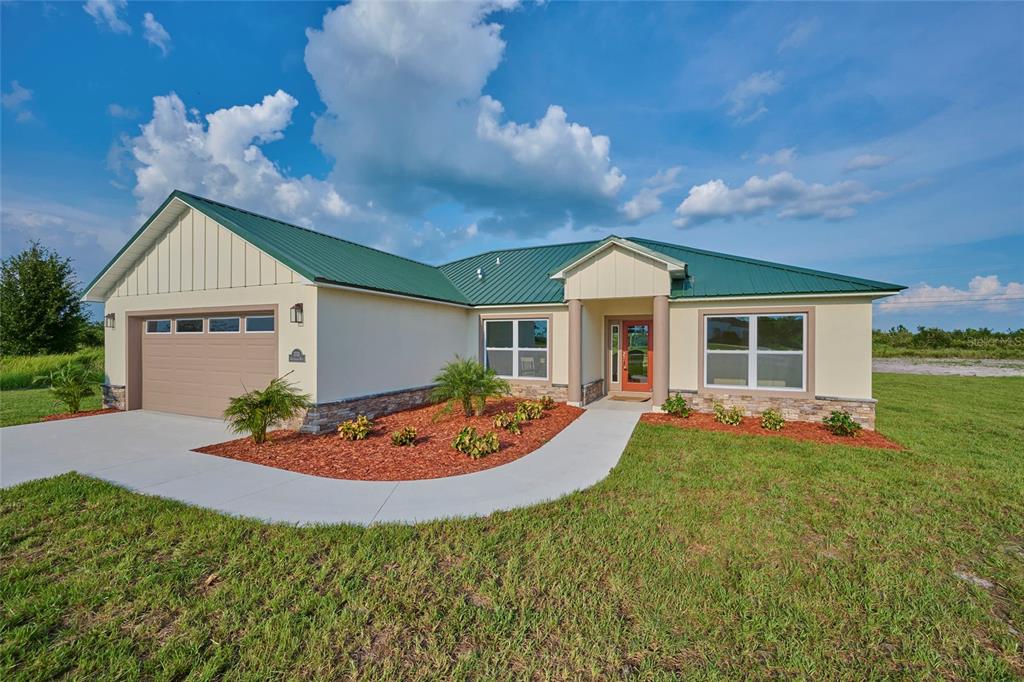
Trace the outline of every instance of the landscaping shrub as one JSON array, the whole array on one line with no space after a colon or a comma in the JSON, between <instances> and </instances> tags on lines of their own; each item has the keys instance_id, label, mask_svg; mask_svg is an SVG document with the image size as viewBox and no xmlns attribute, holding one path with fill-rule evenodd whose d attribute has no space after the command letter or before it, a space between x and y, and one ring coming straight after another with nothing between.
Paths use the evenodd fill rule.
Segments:
<instances>
[{"instance_id":1,"label":"landscaping shrub","mask_svg":"<svg viewBox=\"0 0 1024 682\"><path fill-rule=\"evenodd\" d=\"M493 432L479 435L474 427L464 427L455 437L452 442L452 447L474 459L480 458L498 451L500 444L497 435Z\"/></svg>"},{"instance_id":2,"label":"landscaping shrub","mask_svg":"<svg viewBox=\"0 0 1024 682\"><path fill-rule=\"evenodd\" d=\"M414 446L417 436L417 431L415 427L403 427L405 428L392 432L390 436L392 444L398 446Z\"/></svg>"},{"instance_id":3,"label":"landscaping shrub","mask_svg":"<svg viewBox=\"0 0 1024 682\"><path fill-rule=\"evenodd\" d=\"M450 413L458 403L461 407L465 416L482 416L487 398L507 395L511 392L508 382L498 377L494 370L485 367L477 361L456 356L454 360L445 365L434 380L437 385L430 396L434 402L447 401L447 406L440 414Z\"/></svg>"},{"instance_id":4,"label":"landscaping shrub","mask_svg":"<svg viewBox=\"0 0 1024 682\"><path fill-rule=\"evenodd\" d=\"M272 380L265 389L249 391L237 397L231 398L223 414L231 429L236 433L250 434L257 445L267 442L267 431L272 425L295 418L301 410L308 408L311 404L309 395L301 393L282 376Z\"/></svg>"},{"instance_id":5,"label":"landscaping shrub","mask_svg":"<svg viewBox=\"0 0 1024 682\"><path fill-rule=\"evenodd\" d=\"M554 408L556 404L555 400L549 395L545 395L538 399L544 410L550 410Z\"/></svg>"},{"instance_id":6,"label":"landscaping shrub","mask_svg":"<svg viewBox=\"0 0 1024 682\"><path fill-rule=\"evenodd\" d=\"M366 439L373 429L374 425L372 420L363 415L359 415L353 420L348 420L340 424L337 430L340 436L346 440L361 440Z\"/></svg>"},{"instance_id":7,"label":"landscaping shrub","mask_svg":"<svg viewBox=\"0 0 1024 682\"><path fill-rule=\"evenodd\" d=\"M862 429L861 425L853 419L849 412L842 410L835 410L822 420L826 429L835 435L842 436L854 436Z\"/></svg>"},{"instance_id":8,"label":"landscaping shrub","mask_svg":"<svg viewBox=\"0 0 1024 682\"><path fill-rule=\"evenodd\" d=\"M493 424L497 428L504 429L512 433L517 435L521 434L521 425L523 420L518 412L504 411L495 416Z\"/></svg>"},{"instance_id":9,"label":"landscaping shrub","mask_svg":"<svg viewBox=\"0 0 1024 682\"><path fill-rule=\"evenodd\" d=\"M70 360L59 368L50 372L47 376L37 377L37 384L49 384L55 405L62 404L67 406L69 412L76 413L80 411L82 399L96 394L96 386L103 378L102 372L92 363Z\"/></svg>"},{"instance_id":10,"label":"landscaping shrub","mask_svg":"<svg viewBox=\"0 0 1024 682\"><path fill-rule=\"evenodd\" d=\"M103 364L103 348L89 348L72 353L16 356L4 355L0 357L0 390L9 390L27 388L42 384L48 385L49 375L72 361L101 368ZM46 377L41 381L36 381L41 377ZM101 376L97 383L103 380Z\"/></svg>"},{"instance_id":11,"label":"landscaping shrub","mask_svg":"<svg viewBox=\"0 0 1024 682\"><path fill-rule=\"evenodd\" d=\"M726 409L721 402L715 402L713 408L715 421L725 424L735 426L741 423L743 414L741 410L736 406Z\"/></svg>"},{"instance_id":12,"label":"landscaping shrub","mask_svg":"<svg viewBox=\"0 0 1024 682\"><path fill-rule=\"evenodd\" d=\"M785 421L780 411L773 409L766 409L761 415L761 427L771 431L779 431L784 427Z\"/></svg>"},{"instance_id":13,"label":"landscaping shrub","mask_svg":"<svg viewBox=\"0 0 1024 682\"><path fill-rule=\"evenodd\" d=\"M516 414L522 422L542 418L544 409L541 403L536 401L521 401L516 407Z\"/></svg>"},{"instance_id":14,"label":"landscaping shrub","mask_svg":"<svg viewBox=\"0 0 1024 682\"><path fill-rule=\"evenodd\" d=\"M671 415L685 418L690 416L693 410L689 407L685 399L681 395L677 394L666 399L662 405L662 410Z\"/></svg>"}]
</instances>

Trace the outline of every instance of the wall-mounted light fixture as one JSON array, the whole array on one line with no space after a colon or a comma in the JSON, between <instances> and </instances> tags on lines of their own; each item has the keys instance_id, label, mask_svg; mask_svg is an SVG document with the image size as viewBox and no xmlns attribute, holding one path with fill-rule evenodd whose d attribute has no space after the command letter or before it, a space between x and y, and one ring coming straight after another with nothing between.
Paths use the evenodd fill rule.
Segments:
<instances>
[{"instance_id":1,"label":"wall-mounted light fixture","mask_svg":"<svg viewBox=\"0 0 1024 682\"><path fill-rule=\"evenodd\" d=\"M303 303L297 303L290 308L290 320L292 323L301 324L303 323Z\"/></svg>"},{"instance_id":2,"label":"wall-mounted light fixture","mask_svg":"<svg viewBox=\"0 0 1024 682\"><path fill-rule=\"evenodd\" d=\"M104 318L104 327L110 329L115 329L115 313L107 313Z\"/></svg>"}]
</instances>

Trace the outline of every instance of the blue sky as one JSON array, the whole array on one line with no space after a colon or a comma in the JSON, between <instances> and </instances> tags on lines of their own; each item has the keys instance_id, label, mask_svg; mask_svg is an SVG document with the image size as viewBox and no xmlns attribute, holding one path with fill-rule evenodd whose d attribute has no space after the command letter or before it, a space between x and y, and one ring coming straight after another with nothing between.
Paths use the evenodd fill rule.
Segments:
<instances>
[{"instance_id":1,"label":"blue sky","mask_svg":"<svg viewBox=\"0 0 1024 682\"><path fill-rule=\"evenodd\" d=\"M34 238L74 258L81 280L88 281L172 188L184 189L430 262L441 262L491 248L634 235L911 285L906 295L876 307L875 326L906 325L1021 327L1024 315L1024 4L738 4L488 3L482 4L144 3L91 0L84 3L2 2L2 100L2 254L9 255Z\"/></svg>"}]
</instances>

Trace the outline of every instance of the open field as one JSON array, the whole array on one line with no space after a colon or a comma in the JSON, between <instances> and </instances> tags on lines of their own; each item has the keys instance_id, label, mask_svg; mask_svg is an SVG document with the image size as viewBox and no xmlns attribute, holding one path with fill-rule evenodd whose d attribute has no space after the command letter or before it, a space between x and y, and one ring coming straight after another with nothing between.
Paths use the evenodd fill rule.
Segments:
<instances>
[{"instance_id":1,"label":"open field","mask_svg":"<svg viewBox=\"0 0 1024 682\"><path fill-rule=\"evenodd\" d=\"M1007 679L1024 675L1024 416L1018 407L1024 379L876 375L880 430L908 447L906 453L815 444L641 424L613 474L594 488L545 505L476 519L414 526L296 528L264 525L139 495L76 474L27 484L0 493L0 676L12 680L56 676L150 678L359 678L363 679L668 677L951 678Z\"/></svg>"}]
</instances>

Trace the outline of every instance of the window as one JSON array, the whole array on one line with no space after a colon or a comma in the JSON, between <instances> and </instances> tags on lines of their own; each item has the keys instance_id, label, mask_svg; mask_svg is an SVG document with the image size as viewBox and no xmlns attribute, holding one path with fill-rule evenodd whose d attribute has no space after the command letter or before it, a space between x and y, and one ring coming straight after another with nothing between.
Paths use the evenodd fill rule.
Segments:
<instances>
[{"instance_id":1,"label":"window","mask_svg":"<svg viewBox=\"0 0 1024 682\"><path fill-rule=\"evenodd\" d=\"M257 333L274 332L274 317L270 315L268 316L254 316L246 318L246 324L245 328L247 333Z\"/></svg>"},{"instance_id":2,"label":"window","mask_svg":"<svg viewBox=\"0 0 1024 682\"><path fill-rule=\"evenodd\" d=\"M239 317L223 317L219 318L209 318L209 333L236 333L240 332L241 326L241 321Z\"/></svg>"},{"instance_id":3,"label":"window","mask_svg":"<svg viewBox=\"0 0 1024 682\"><path fill-rule=\"evenodd\" d=\"M548 378L548 319L532 319L530 320L486 320L484 330L484 361L486 366L494 370L500 376L509 378L544 379Z\"/></svg>"},{"instance_id":4,"label":"window","mask_svg":"<svg viewBox=\"0 0 1024 682\"><path fill-rule=\"evenodd\" d=\"M711 387L801 391L806 389L806 314L772 314L725 316L705 316L705 368L704 385Z\"/></svg>"},{"instance_id":5,"label":"window","mask_svg":"<svg viewBox=\"0 0 1024 682\"><path fill-rule=\"evenodd\" d=\"M175 329L176 333L203 333L203 318L182 318L175 320Z\"/></svg>"},{"instance_id":6,"label":"window","mask_svg":"<svg viewBox=\"0 0 1024 682\"><path fill-rule=\"evenodd\" d=\"M146 320L146 333L151 334L169 334L171 331L171 321L168 319L163 319L159 320Z\"/></svg>"},{"instance_id":7,"label":"window","mask_svg":"<svg viewBox=\"0 0 1024 682\"><path fill-rule=\"evenodd\" d=\"M614 323L611 327L611 383L619 384L619 325Z\"/></svg>"}]
</instances>

